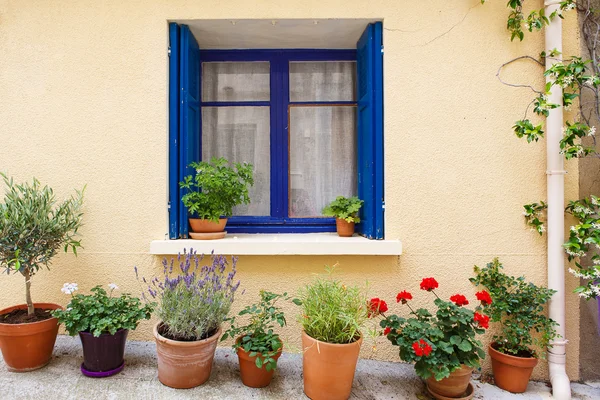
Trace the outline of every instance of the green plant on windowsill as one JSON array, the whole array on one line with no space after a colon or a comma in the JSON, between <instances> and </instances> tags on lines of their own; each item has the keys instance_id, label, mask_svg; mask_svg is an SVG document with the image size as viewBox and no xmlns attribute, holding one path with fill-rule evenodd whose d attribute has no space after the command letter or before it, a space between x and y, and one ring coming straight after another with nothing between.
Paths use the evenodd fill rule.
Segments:
<instances>
[{"instance_id":1,"label":"green plant on windowsill","mask_svg":"<svg viewBox=\"0 0 600 400\"><path fill-rule=\"evenodd\" d=\"M358 213L364 202L364 201L355 196L349 198L342 196L337 197L323 209L323 215L326 216L342 219L349 223L359 223L360 219Z\"/></svg>"},{"instance_id":2,"label":"green plant on windowsill","mask_svg":"<svg viewBox=\"0 0 600 400\"><path fill-rule=\"evenodd\" d=\"M182 198L183 204L188 208L189 214L198 218L218 222L221 217L227 217L232 215L234 207L241 204L250 204L248 188L254 184L253 173L253 165L246 163L234 163L232 168L226 158L220 158L212 158L210 162L202 161L189 164L191 168L195 169L195 174L186 176L179 184L181 188L190 190Z\"/></svg>"}]
</instances>

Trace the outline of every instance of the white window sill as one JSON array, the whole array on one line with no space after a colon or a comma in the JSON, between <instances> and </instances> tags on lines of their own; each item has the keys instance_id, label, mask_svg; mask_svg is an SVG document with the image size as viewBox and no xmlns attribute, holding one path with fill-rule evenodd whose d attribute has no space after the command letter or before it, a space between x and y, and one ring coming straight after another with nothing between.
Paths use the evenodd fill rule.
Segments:
<instances>
[{"instance_id":1,"label":"white window sill","mask_svg":"<svg viewBox=\"0 0 600 400\"><path fill-rule=\"evenodd\" d=\"M311 233L309 234L228 234L224 239L214 240L193 240L189 239L171 240L155 240L150 243L150 254L159 255L170 255L183 253L183 249L193 248L198 254L209 254L213 251L218 254L231 255L402 255L402 243L398 240L370 240L360 236L355 236L348 238L339 237L334 233Z\"/></svg>"}]
</instances>

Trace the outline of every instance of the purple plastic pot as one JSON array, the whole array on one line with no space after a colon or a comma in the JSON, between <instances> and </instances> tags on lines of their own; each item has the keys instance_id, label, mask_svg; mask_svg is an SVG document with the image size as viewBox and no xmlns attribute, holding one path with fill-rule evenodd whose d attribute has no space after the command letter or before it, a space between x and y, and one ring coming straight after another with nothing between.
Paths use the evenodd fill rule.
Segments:
<instances>
[{"instance_id":1,"label":"purple plastic pot","mask_svg":"<svg viewBox=\"0 0 600 400\"><path fill-rule=\"evenodd\" d=\"M93 372L110 372L110 375L117 373L121 370L124 363L124 353L128 330L122 329L117 331L114 335L106 334L102 334L98 337L94 337L91 333L85 332L78 332L82 343L84 358L84 362L82 366L82 371ZM103 374L101 376L110 376Z\"/></svg>"}]
</instances>

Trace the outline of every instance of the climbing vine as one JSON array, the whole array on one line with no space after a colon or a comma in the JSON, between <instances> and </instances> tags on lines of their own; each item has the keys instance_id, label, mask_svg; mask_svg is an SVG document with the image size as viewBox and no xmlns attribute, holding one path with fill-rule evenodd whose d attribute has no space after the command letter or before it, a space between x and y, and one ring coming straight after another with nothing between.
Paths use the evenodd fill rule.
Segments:
<instances>
[{"instance_id":1,"label":"climbing vine","mask_svg":"<svg viewBox=\"0 0 600 400\"><path fill-rule=\"evenodd\" d=\"M528 143L536 142L544 136L544 128L542 123L534 123L529 117L529 110L539 117L548 117L550 110L561 107L566 111L570 111L574 105L578 103L578 109L572 120L566 120L560 142L560 151L567 160L591 156L600 157L597 148L595 122L600 121L600 59L596 51L600 46L598 42L600 34L600 11L594 8L591 0L570 0L560 1L556 10L546 16L544 8L531 11L526 15L523 10L524 0L509 0L507 4L509 11L506 27L511 34L511 41L516 39L523 40L526 32L540 31L556 18L564 18L564 13L575 9L579 14L581 25L582 37L590 55L590 59L574 56L561 61L561 54L555 49L548 53L542 52L538 57L526 56L518 57L502 65L497 75L501 82L511 86L530 88L536 95L526 108L524 117L513 124L513 131L517 137L526 139ZM600 208L600 198L592 195L588 198L569 202L565 212L573 216L576 222L570 229L569 238L563 246L570 262L574 263L577 269L569 268L571 274L588 281L574 291L584 298L589 299L600 297ZM528 85L513 85L503 81L500 76L503 67L523 59L534 61L543 67L548 59L554 61L544 73L548 82L542 91ZM524 215L527 225L542 236L545 231L545 212L547 208L546 202L541 201L524 205ZM563 89L563 94L561 104L550 103L548 99L555 84ZM487 0L480 0L483 5Z\"/></svg>"}]
</instances>

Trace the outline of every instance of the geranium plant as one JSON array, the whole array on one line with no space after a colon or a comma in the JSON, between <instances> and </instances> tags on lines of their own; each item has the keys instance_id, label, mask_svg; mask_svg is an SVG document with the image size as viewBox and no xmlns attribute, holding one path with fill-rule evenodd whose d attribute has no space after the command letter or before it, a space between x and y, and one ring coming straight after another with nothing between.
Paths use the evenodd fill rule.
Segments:
<instances>
[{"instance_id":1,"label":"geranium plant","mask_svg":"<svg viewBox=\"0 0 600 400\"><path fill-rule=\"evenodd\" d=\"M31 279L43 267L49 268L52 259L61 247L66 252L70 249L76 254L77 248L81 246L80 241L76 239L78 231L82 223L82 215L83 191L76 191L75 195L61 202L57 202L53 190L47 186L42 187L39 181L34 178L32 183L15 184L12 178L8 178L5 174L0 173L5 183L6 188L4 203L0 203L0 264L8 273L12 271L21 273L25 280L25 298L27 305L27 315L34 316L34 307L31 295Z\"/></svg>"},{"instance_id":2,"label":"geranium plant","mask_svg":"<svg viewBox=\"0 0 600 400\"><path fill-rule=\"evenodd\" d=\"M71 300L65 310L59 309L53 311L53 315L64 325L69 335L73 336L81 332L87 332L97 337L104 333L114 335L119 329L135 330L140 320L149 320L154 307L153 303L143 304L139 298L124 293L119 296L113 296L113 292L119 288L113 283L108 285L110 291L108 293L99 285L91 289L91 294L87 295L81 294L72 295L79 287L74 283L65 283L61 291L72 296Z\"/></svg>"},{"instance_id":3,"label":"geranium plant","mask_svg":"<svg viewBox=\"0 0 600 400\"><path fill-rule=\"evenodd\" d=\"M159 333L168 339L182 341L193 341L205 339L215 334L229 313L235 293L239 286L240 282L235 280L237 258L233 257L231 269L225 256L219 255L212 255L210 265L199 266L203 257L198 256L194 249L177 256L177 269L173 257L169 262L163 258L163 279L153 278L149 283L145 278L141 279L147 286L147 292L150 297L158 301L157 313L162 323L159 328ZM147 298L144 292L143 297ZM136 267L136 277L138 272Z\"/></svg>"},{"instance_id":4,"label":"geranium plant","mask_svg":"<svg viewBox=\"0 0 600 400\"><path fill-rule=\"evenodd\" d=\"M264 367L267 371L275 370L277 365L277 361L275 357L282 347L283 344L279 336L275 331L276 326L283 327L287 324L283 310L275 304L281 299L289 299L287 293L279 294L261 290L260 295L260 302L247 306L239 312L238 316L229 318L230 328L222 335L221 341L231 338L237 339L232 346L236 350L240 348L252 357L256 357L255 363L258 368ZM239 323L239 317L245 318L245 323Z\"/></svg>"},{"instance_id":5,"label":"geranium plant","mask_svg":"<svg viewBox=\"0 0 600 400\"><path fill-rule=\"evenodd\" d=\"M417 375L424 379L432 377L438 381L449 376L463 365L474 368L480 366L480 359L485 357L481 342L477 339L477 335L483 334L488 327L489 317L478 306L478 311L465 308L470 303L463 294L455 294L448 300L443 300L435 292L439 285L435 278L424 278L419 287L435 296L434 303L437 308L435 314L424 308L413 309L409 304L413 297L411 293L405 290L397 294L396 301L408 307L410 316L406 318L391 314L386 314L388 304L378 298L370 300L371 316L381 315L380 327L384 328L383 333L392 344L398 346L400 358L407 362L414 362ZM482 305L487 306L491 301L488 292L481 292L476 295Z\"/></svg>"},{"instance_id":6,"label":"geranium plant","mask_svg":"<svg viewBox=\"0 0 600 400\"><path fill-rule=\"evenodd\" d=\"M358 213L364 202L364 201L355 196L349 198L342 196L337 197L323 209L323 215L342 219L350 223L350 222L359 223L360 219Z\"/></svg>"},{"instance_id":7,"label":"geranium plant","mask_svg":"<svg viewBox=\"0 0 600 400\"><path fill-rule=\"evenodd\" d=\"M328 276L318 276L300 291L296 304L301 305L302 311L299 321L306 334L314 339L325 342L339 344L351 343L361 338L361 329L366 321L369 310L365 290L357 286L347 286L330 276L335 267L327 268Z\"/></svg>"},{"instance_id":8,"label":"geranium plant","mask_svg":"<svg viewBox=\"0 0 600 400\"><path fill-rule=\"evenodd\" d=\"M253 165L246 163L236 163L231 168L226 158L214 158L209 162L204 161L191 163L189 166L195 170L195 174L186 176L180 184L181 188L189 190L182 197L182 202L187 207L190 214L199 218L217 222L220 217L233 215L233 207L242 204L250 204L248 187L254 185L253 174Z\"/></svg>"},{"instance_id":9,"label":"geranium plant","mask_svg":"<svg viewBox=\"0 0 600 400\"><path fill-rule=\"evenodd\" d=\"M555 330L556 322L546 316L543 308L556 291L543 287L537 286L530 282L525 281L524 276L518 277L510 276L501 271L503 267L496 257L492 262L481 268L475 265L474 269L476 276L470 280L473 284L485 287L490 292L492 303L485 308L492 322L499 323L501 333L493 337L495 349L506 354L524 357L543 357L543 351L557 335ZM535 347L541 349L536 352Z\"/></svg>"}]
</instances>

